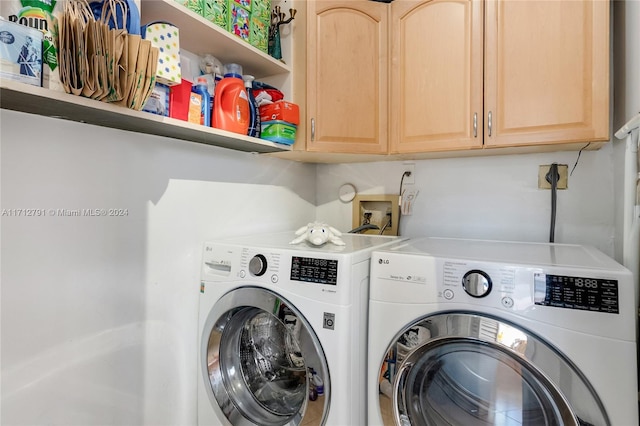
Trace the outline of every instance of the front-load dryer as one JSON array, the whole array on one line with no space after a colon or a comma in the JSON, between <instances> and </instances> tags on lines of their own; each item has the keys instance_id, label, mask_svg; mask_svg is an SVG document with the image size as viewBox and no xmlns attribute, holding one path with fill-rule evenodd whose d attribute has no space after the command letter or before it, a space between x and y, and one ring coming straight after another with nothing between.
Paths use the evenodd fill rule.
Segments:
<instances>
[{"instance_id":1,"label":"front-load dryer","mask_svg":"<svg viewBox=\"0 0 640 426\"><path fill-rule=\"evenodd\" d=\"M369 425L559 425L629 426L638 424L636 360L636 317L637 307L631 272L594 248L576 245L420 238L387 250L375 251L372 257L369 322L368 401Z\"/></svg>"},{"instance_id":2,"label":"front-load dryer","mask_svg":"<svg viewBox=\"0 0 640 426\"><path fill-rule=\"evenodd\" d=\"M198 425L320 425L351 426L366 424L366 322L371 251L401 241L396 237L344 234L341 238L345 246L328 243L319 247L308 243L290 244L297 236L292 232L251 236L205 243L203 252L199 310L198 381Z\"/></svg>"}]
</instances>

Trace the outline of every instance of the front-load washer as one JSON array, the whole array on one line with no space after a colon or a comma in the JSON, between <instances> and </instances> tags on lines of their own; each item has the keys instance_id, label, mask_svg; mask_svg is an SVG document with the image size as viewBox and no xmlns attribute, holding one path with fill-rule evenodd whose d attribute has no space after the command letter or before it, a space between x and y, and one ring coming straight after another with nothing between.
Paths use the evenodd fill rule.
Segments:
<instances>
[{"instance_id":1,"label":"front-load washer","mask_svg":"<svg viewBox=\"0 0 640 426\"><path fill-rule=\"evenodd\" d=\"M629 426L638 424L636 357L636 319L637 305L630 272L595 248L577 245L463 240L440 238L419 238L386 250L376 250L372 256L369 321L368 397L369 425L560 425Z\"/></svg>"},{"instance_id":2,"label":"front-load washer","mask_svg":"<svg viewBox=\"0 0 640 426\"><path fill-rule=\"evenodd\" d=\"M199 310L198 383L198 425L326 425L346 426L366 424L366 322L371 251L401 241L398 237L345 234L341 236L344 246L327 243L322 246L314 246L307 242L290 244L296 237L295 232L287 232L244 237L205 243L203 252Z\"/></svg>"}]
</instances>

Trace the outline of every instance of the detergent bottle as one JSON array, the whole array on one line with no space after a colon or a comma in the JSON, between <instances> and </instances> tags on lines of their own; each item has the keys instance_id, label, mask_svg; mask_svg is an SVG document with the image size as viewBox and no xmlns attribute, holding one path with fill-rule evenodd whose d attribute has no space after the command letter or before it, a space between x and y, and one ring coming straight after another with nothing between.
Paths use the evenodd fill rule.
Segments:
<instances>
[{"instance_id":1,"label":"detergent bottle","mask_svg":"<svg viewBox=\"0 0 640 426\"><path fill-rule=\"evenodd\" d=\"M248 131L248 135L254 137L260 138L261 132L261 126L260 113L259 108L253 93L253 86L254 76L250 75L244 75L243 77L249 101L250 119Z\"/></svg>"},{"instance_id":2,"label":"detergent bottle","mask_svg":"<svg viewBox=\"0 0 640 426\"><path fill-rule=\"evenodd\" d=\"M198 77L197 84L192 87L192 92L197 93L201 95L201 115L200 124L209 127L210 125L211 114L210 95L208 88L207 78L203 77Z\"/></svg>"},{"instance_id":3,"label":"detergent bottle","mask_svg":"<svg viewBox=\"0 0 640 426\"><path fill-rule=\"evenodd\" d=\"M212 125L213 127L245 135L247 135L250 121L250 113L248 97L242 75L242 67L237 64L225 64L224 78L218 82L215 89Z\"/></svg>"}]
</instances>

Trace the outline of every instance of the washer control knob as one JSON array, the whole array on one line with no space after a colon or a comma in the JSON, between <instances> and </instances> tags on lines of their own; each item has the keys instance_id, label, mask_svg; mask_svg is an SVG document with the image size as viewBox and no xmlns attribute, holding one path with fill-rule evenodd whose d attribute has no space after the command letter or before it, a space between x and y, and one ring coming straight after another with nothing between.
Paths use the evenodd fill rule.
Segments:
<instances>
[{"instance_id":1,"label":"washer control knob","mask_svg":"<svg viewBox=\"0 0 640 426\"><path fill-rule=\"evenodd\" d=\"M250 260L249 265L249 271L252 275L257 276L262 276L266 272L267 268L267 261L264 255L260 254L257 254Z\"/></svg>"},{"instance_id":2,"label":"washer control knob","mask_svg":"<svg viewBox=\"0 0 640 426\"><path fill-rule=\"evenodd\" d=\"M479 270L471 270L465 274L462 280L462 285L467 294L473 297L480 298L488 295L492 288L492 281L488 274Z\"/></svg>"}]
</instances>

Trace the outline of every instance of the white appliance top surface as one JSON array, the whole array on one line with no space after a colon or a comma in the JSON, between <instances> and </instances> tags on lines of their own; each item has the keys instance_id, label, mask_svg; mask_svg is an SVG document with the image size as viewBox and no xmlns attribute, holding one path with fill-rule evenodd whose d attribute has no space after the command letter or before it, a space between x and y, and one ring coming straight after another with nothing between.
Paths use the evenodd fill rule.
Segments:
<instances>
[{"instance_id":1,"label":"white appliance top surface","mask_svg":"<svg viewBox=\"0 0 640 426\"><path fill-rule=\"evenodd\" d=\"M296 238L295 230L282 232L242 236L220 240L215 240L215 244L226 244L244 246L255 248L277 249L282 250L313 252L325 253L348 254L357 253L363 251L370 251L384 245L402 241L401 237L355 234L343 233L340 237L345 244L341 246L328 242L321 246L316 246L306 241L296 244L289 243Z\"/></svg>"},{"instance_id":2,"label":"white appliance top surface","mask_svg":"<svg viewBox=\"0 0 640 426\"><path fill-rule=\"evenodd\" d=\"M544 266L549 265L591 269L625 270L624 267L593 247L580 245L549 243L517 242L427 237L414 239L390 248L390 251L408 253L429 255L448 258Z\"/></svg>"}]
</instances>

